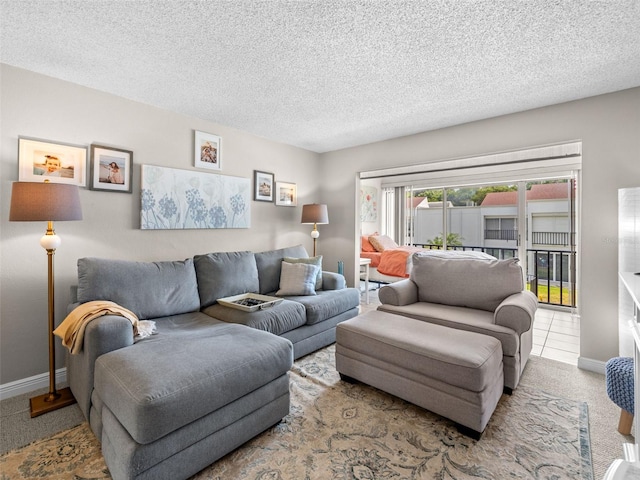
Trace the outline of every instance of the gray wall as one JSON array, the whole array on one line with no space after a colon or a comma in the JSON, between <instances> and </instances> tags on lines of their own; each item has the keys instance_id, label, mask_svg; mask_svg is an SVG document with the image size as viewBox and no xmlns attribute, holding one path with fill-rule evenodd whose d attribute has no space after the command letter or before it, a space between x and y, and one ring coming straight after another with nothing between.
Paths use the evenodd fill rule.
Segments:
<instances>
[{"instance_id":1,"label":"gray wall","mask_svg":"<svg viewBox=\"0 0 640 480\"><path fill-rule=\"evenodd\" d=\"M329 265L339 258L346 260L357 256L353 219L349 215L355 208L357 172L401 165L409 165L575 140L583 141L581 269L579 273L581 310L581 366L588 368L618 354L617 312L617 255L618 249L617 188L640 186L640 87L615 93L433 131L325 154L322 158L323 197L333 212L341 205L340 216L333 213L332 222L323 229L324 245L329 254L326 260ZM346 271L349 281L355 277L355 268Z\"/></svg>"},{"instance_id":2,"label":"gray wall","mask_svg":"<svg viewBox=\"0 0 640 480\"><path fill-rule=\"evenodd\" d=\"M63 242L56 254L56 310L58 323L65 316L69 285L76 282L76 260L85 256L143 260L181 259L199 253L245 249L256 251L302 243L310 251L309 225L300 225L301 204L321 201L329 205L330 224L321 226L317 252L323 255L326 269L336 271L337 260L352 261L354 268L344 271L352 284L356 276L360 229L358 210L358 172L397 165L407 165L579 139L583 141L582 214L582 268L580 272L582 317L581 361L603 361L617 354L617 188L640 186L640 88L320 155L283 144L274 143L234 129L151 107L51 78L3 65L1 69L0 197L2 213L0 219L0 385L48 371L46 321L46 255L37 242L47 226L38 222L8 222L11 182L17 180L17 137L21 135L84 145L95 143L133 150L135 163L133 195L81 189L84 220L80 222L59 222L55 227ZM193 170L193 129L222 135L223 174L252 177L254 168L274 172L278 180L298 183L298 207L276 207L272 204L251 201L251 229L241 230L140 231L139 226L139 203L140 163ZM62 366L62 348L58 348L58 367Z\"/></svg>"},{"instance_id":3,"label":"gray wall","mask_svg":"<svg viewBox=\"0 0 640 480\"><path fill-rule=\"evenodd\" d=\"M77 281L76 260L81 257L90 256L147 261L181 259L201 253L247 249L257 251L302 243L311 252L310 226L300 224L301 204L319 202L319 154L273 142L230 128L166 111L12 67L3 65L1 72L1 143L0 147L1 201L0 240L0 385L48 371L47 323L47 255L38 243L46 228L46 222L8 222L11 184L18 179L18 136L27 136L81 145L99 144L132 150L135 164L132 194L80 190L84 220L77 222L57 222L54 228L63 241L55 256L56 318L58 323L65 317L69 286ZM298 207L277 207L273 204L251 201L251 229L143 231L139 229L140 187L140 163L193 170L193 143L194 129L222 136L222 174L253 178L253 169L274 172L276 180L298 183ZM57 367L63 367L63 349L59 346ZM318 253L322 254L324 246L321 240Z\"/></svg>"}]
</instances>

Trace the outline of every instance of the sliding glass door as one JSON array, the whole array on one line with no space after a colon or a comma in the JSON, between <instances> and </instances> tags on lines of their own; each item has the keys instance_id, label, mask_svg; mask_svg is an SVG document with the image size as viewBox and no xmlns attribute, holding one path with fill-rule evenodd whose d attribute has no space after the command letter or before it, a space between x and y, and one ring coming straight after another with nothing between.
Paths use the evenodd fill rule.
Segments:
<instances>
[{"instance_id":1,"label":"sliding glass door","mask_svg":"<svg viewBox=\"0 0 640 480\"><path fill-rule=\"evenodd\" d=\"M553 182L531 182L527 185L529 189L526 205L527 228L529 233L527 238L528 270L533 280L531 289L536 293L540 301L547 304L576 307L576 248L576 181L574 177L563 181Z\"/></svg>"},{"instance_id":2,"label":"sliding glass door","mask_svg":"<svg viewBox=\"0 0 640 480\"><path fill-rule=\"evenodd\" d=\"M576 141L530 148L429 162L416 165L394 166L360 173L360 180L376 181L385 194L382 200L394 205L380 230L394 238L397 243L436 248L484 251L498 258L519 257L526 272L527 283L543 304L576 307L577 250L578 244L577 206L579 173L582 167L582 143Z\"/></svg>"},{"instance_id":3,"label":"sliding glass door","mask_svg":"<svg viewBox=\"0 0 640 480\"><path fill-rule=\"evenodd\" d=\"M395 236L397 242L430 249L469 250L485 252L500 259L520 257L528 287L537 295L541 303L569 307L576 307L576 244L575 179L571 177L528 181L518 181L500 184L438 188L422 188L418 185L396 188L393 195L396 213L402 205L404 214L396 215Z\"/></svg>"}]
</instances>

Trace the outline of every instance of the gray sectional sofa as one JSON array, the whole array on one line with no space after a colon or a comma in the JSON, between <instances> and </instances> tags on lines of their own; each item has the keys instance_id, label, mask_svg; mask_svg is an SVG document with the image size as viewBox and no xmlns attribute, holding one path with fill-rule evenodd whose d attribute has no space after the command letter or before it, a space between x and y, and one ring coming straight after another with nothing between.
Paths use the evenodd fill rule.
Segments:
<instances>
[{"instance_id":1,"label":"gray sectional sofa","mask_svg":"<svg viewBox=\"0 0 640 480\"><path fill-rule=\"evenodd\" d=\"M244 293L272 294L278 290L283 260L314 263L302 246L261 252L222 252L200 255L181 261L148 263L88 258L78 259L78 284L75 290L76 301L69 308L95 300L110 300L132 311L141 319L155 320L157 334L135 342L131 322L123 317L106 315L93 320L86 326L82 351L76 355L68 355L67 373L71 389L97 438L101 441L104 458L113 479L176 479L189 477L279 421L289 412L289 391L288 372L294 359L334 342L337 323L358 315L359 290L345 287L344 276L324 271L317 277L315 294L286 296L282 302L272 307L249 313L220 305L216 299Z\"/></svg>"}]
</instances>

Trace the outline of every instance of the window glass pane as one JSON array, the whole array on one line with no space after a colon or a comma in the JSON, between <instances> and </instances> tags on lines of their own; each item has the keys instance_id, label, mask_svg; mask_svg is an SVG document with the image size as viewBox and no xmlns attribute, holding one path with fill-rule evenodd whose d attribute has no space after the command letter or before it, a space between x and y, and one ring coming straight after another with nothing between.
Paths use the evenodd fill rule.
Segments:
<instances>
[{"instance_id":1,"label":"window glass pane","mask_svg":"<svg viewBox=\"0 0 640 480\"><path fill-rule=\"evenodd\" d=\"M499 230L500 228L500 219L498 218L486 218L486 229L489 230Z\"/></svg>"},{"instance_id":2,"label":"window glass pane","mask_svg":"<svg viewBox=\"0 0 640 480\"><path fill-rule=\"evenodd\" d=\"M413 188L414 205L413 228L412 232L413 236L413 244L430 248L437 248L442 247L443 217L442 199L443 193L443 189L427 189Z\"/></svg>"},{"instance_id":3,"label":"window glass pane","mask_svg":"<svg viewBox=\"0 0 640 480\"><path fill-rule=\"evenodd\" d=\"M517 254L517 250L515 249L502 249L502 259L508 259L515 258Z\"/></svg>"},{"instance_id":4,"label":"window glass pane","mask_svg":"<svg viewBox=\"0 0 640 480\"><path fill-rule=\"evenodd\" d=\"M516 224L516 219L514 218L503 218L501 222L501 229L504 230L515 230Z\"/></svg>"}]
</instances>

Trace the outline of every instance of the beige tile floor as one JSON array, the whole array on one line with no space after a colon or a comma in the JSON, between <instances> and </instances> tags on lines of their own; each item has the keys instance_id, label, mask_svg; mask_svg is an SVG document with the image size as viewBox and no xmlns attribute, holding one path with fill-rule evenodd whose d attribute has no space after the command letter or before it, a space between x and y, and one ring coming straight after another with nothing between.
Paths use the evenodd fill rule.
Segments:
<instances>
[{"instance_id":1,"label":"beige tile floor","mask_svg":"<svg viewBox=\"0 0 640 480\"><path fill-rule=\"evenodd\" d=\"M546 308L542 305L537 309L534 325L532 354L574 365L578 363L580 339L580 322L578 316L572 316L570 312L554 310Z\"/></svg>"},{"instance_id":2,"label":"beige tile floor","mask_svg":"<svg viewBox=\"0 0 640 480\"><path fill-rule=\"evenodd\" d=\"M537 311L534 323L533 338L533 346L531 354L577 366L579 354L580 332L580 323L579 318L566 311L556 310L545 308L542 304ZM361 306L363 311L375 309L379 303L376 290L369 290L369 305L366 304L364 290L362 285Z\"/></svg>"}]
</instances>

